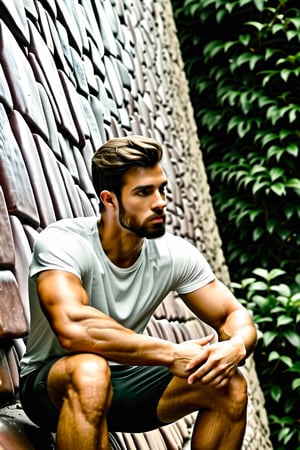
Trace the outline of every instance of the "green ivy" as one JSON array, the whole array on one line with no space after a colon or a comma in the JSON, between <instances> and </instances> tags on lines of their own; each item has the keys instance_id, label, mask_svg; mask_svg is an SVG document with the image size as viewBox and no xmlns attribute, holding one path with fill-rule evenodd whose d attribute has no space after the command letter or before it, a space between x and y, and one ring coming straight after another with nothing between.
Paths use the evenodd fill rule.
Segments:
<instances>
[{"instance_id":1,"label":"green ivy","mask_svg":"<svg viewBox=\"0 0 300 450\"><path fill-rule=\"evenodd\" d=\"M241 303L253 311L253 317L258 329L259 338L255 352L255 358L257 370L263 389L267 407L272 439L276 450L294 449L300 450L300 337L299 333L300 325L300 277L295 279L292 287L280 281L286 275L284 271L276 268L270 271L260 268L253 271L254 276L232 285Z\"/></svg>"},{"instance_id":2,"label":"green ivy","mask_svg":"<svg viewBox=\"0 0 300 450\"><path fill-rule=\"evenodd\" d=\"M227 1L223 0L172 0L174 13L199 133L201 147L207 171L225 255L233 280L239 280L256 267L282 267L289 275L300 271L300 236L299 229L300 207L300 10L292 0Z\"/></svg>"},{"instance_id":3,"label":"green ivy","mask_svg":"<svg viewBox=\"0 0 300 450\"><path fill-rule=\"evenodd\" d=\"M200 144L206 168L225 256L233 282L241 285L241 294L254 314L261 335L255 356L257 370L266 399L272 441L276 450L287 449L300 450L300 390L299 294L300 280L300 43L300 7L294 0L172 0L173 9L199 135ZM282 281L274 285L280 275ZM254 272L254 277L247 278Z\"/></svg>"}]
</instances>

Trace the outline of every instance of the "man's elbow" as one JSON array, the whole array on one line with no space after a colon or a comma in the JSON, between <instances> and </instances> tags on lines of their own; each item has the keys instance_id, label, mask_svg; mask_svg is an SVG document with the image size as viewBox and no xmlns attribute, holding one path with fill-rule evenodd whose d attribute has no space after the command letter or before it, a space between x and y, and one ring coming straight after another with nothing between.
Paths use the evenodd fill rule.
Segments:
<instances>
[{"instance_id":1,"label":"man's elbow","mask_svg":"<svg viewBox=\"0 0 300 450\"><path fill-rule=\"evenodd\" d=\"M78 351L78 336L80 336L80 334L74 325L67 323L60 323L54 325L53 330L58 340L58 341L62 348L68 352L71 352Z\"/></svg>"}]
</instances>

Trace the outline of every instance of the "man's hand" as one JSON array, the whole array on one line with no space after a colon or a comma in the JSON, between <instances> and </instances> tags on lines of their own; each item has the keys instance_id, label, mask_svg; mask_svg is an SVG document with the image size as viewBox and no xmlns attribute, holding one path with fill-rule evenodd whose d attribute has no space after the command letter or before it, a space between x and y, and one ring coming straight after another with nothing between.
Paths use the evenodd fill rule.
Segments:
<instances>
[{"instance_id":1,"label":"man's hand","mask_svg":"<svg viewBox=\"0 0 300 450\"><path fill-rule=\"evenodd\" d=\"M176 376L183 378L187 378L191 373L193 367L195 367L193 361L198 362L198 366L201 362L201 354L205 351L206 347L214 338L214 334L212 334L202 338L193 340L185 341L177 345L175 352L175 356L173 362L168 367L171 373ZM191 364L190 370L186 368Z\"/></svg>"},{"instance_id":2,"label":"man's hand","mask_svg":"<svg viewBox=\"0 0 300 450\"><path fill-rule=\"evenodd\" d=\"M216 387L222 387L226 385L235 372L236 369L240 362L244 359L246 352L245 347L241 339L234 337L231 339L215 343L203 347L201 352L197 355L186 365L186 369L190 375L188 377L188 383L192 384L200 381L203 384L210 384Z\"/></svg>"}]
</instances>

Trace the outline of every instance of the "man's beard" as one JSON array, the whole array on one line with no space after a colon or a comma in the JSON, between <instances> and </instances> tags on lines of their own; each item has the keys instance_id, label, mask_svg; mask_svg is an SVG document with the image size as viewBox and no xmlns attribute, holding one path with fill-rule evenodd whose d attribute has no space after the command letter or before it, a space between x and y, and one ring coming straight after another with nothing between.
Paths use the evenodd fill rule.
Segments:
<instances>
[{"instance_id":1,"label":"man's beard","mask_svg":"<svg viewBox=\"0 0 300 450\"><path fill-rule=\"evenodd\" d=\"M128 221L126 223L126 214L123 206L119 202L119 221L122 227L130 231L138 236L142 238L153 239L163 236L165 233L165 216L163 212L157 214L157 218L162 218L164 221L155 223L148 222L150 226L142 225L138 225L132 222Z\"/></svg>"}]
</instances>

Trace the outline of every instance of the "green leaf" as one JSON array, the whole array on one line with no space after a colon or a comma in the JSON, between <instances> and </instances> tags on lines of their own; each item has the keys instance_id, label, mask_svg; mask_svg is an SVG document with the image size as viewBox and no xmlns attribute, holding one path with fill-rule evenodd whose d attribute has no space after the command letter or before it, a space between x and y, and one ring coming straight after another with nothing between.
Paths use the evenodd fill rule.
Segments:
<instances>
[{"instance_id":1,"label":"green leaf","mask_svg":"<svg viewBox=\"0 0 300 450\"><path fill-rule=\"evenodd\" d=\"M237 127L241 121L241 119L237 116L233 116L229 121L227 127L227 132L229 133L232 129Z\"/></svg>"},{"instance_id":2,"label":"green leaf","mask_svg":"<svg viewBox=\"0 0 300 450\"><path fill-rule=\"evenodd\" d=\"M272 71L265 71L260 73L263 74L264 72L264 78L263 76L262 84L264 88L272 81L273 81L272 78L275 78L275 80L278 76L278 72L274 70Z\"/></svg>"},{"instance_id":3,"label":"green leaf","mask_svg":"<svg viewBox=\"0 0 300 450\"><path fill-rule=\"evenodd\" d=\"M289 41L295 38L296 37L298 37L298 32L294 30L287 30L286 35L288 41Z\"/></svg>"},{"instance_id":4,"label":"green leaf","mask_svg":"<svg viewBox=\"0 0 300 450\"><path fill-rule=\"evenodd\" d=\"M275 268L277 269L272 269L268 274L267 279L270 280L274 280L274 279L279 277L280 276L285 274L287 272L283 271L285 270L279 269Z\"/></svg>"},{"instance_id":5,"label":"green leaf","mask_svg":"<svg viewBox=\"0 0 300 450\"><path fill-rule=\"evenodd\" d=\"M259 11L263 11L264 4L264 0L254 0L254 3L256 7Z\"/></svg>"},{"instance_id":6,"label":"green leaf","mask_svg":"<svg viewBox=\"0 0 300 450\"><path fill-rule=\"evenodd\" d=\"M239 2L238 1L234 2L232 1L230 2L226 2L225 5L225 9L230 13L232 13L233 9L238 6L239 6Z\"/></svg>"},{"instance_id":7,"label":"green leaf","mask_svg":"<svg viewBox=\"0 0 300 450\"><path fill-rule=\"evenodd\" d=\"M294 304L295 303L300 301L300 292L298 293L297 293L293 295L292 294L291 300Z\"/></svg>"},{"instance_id":8,"label":"green leaf","mask_svg":"<svg viewBox=\"0 0 300 450\"><path fill-rule=\"evenodd\" d=\"M300 335L295 332L291 330L287 330L286 332L285 330L284 336L289 342L289 343L297 349L299 349L300 347ZM292 320L289 323L293 322L294 320L293 318L289 318Z\"/></svg>"},{"instance_id":9,"label":"green leaf","mask_svg":"<svg viewBox=\"0 0 300 450\"><path fill-rule=\"evenodd\" d=\"M287 220L290 220L294 214L295 210L295 209L294 205L286 204L288 205L285 205L283 209L284 211L285 216Z\"/></svg>"},{"instance_id":10,"label":"green leaf","mask_svg":"<svg viewBox=\"0 0 300 450\"><path fill-rule=\"evenodd\" d=\"M275 55L280 52L281 55L281 51L279 49L275 48L268 48L270 47L266 48L265 53L265 58L266 62L267 60ZM284 61L285 63L285 58ZM278 61L277 62L278 64Z\"/></svg>"},{"instance_id":11,"label":"green leaf","mask_svg":"<svg viewBox=\"0 0 300 450\"><path fill-rule=\"evenodd\" d=\"M281 196L286 195L286 193L285 184L281 183L277 182L279 183L271 184L270 188L276 195Z\"/></svg>"},{"instance_id":12,"label":"green leaf","mask_svg":"<svg viewBox=\"0 0 300 450\"><path fill-rule=\"evenodd\" d=\"M288 69L284 69L280 71L280 75L282 79L286 82L287 82L291 74L292 75L294 73L293 70Z\"/></svg>"},{"instance_id":13,"label":"green leaf","mask_svg":"<svg viewBox=\"0 0 300 450\"><path fill-rule=\"evenodd\" d=\"M280 110L278 107L278 105L271 105L267 110L267 115L266 115L269 120L271 120L272 124L275 125L276 123L280 118Z\"/></svg>"},{"instance_id":14,"label":"green leaf","mask_svg":"<svg viewBox=\"0 0 300 450\"><path fill-rule=\"evenodd\" d=\"M278 336L277 332L273 331L268 331L264 333L263 334L263 339L265 347L269 347L269 346L277 337Z\"/></svg>"},{"instance_id":15,"label":"green leaf","mask_svg":"<svg viewBox=\"0 0 300 450\"><path fill-rule=\"evenodd\" d=\"M262 108L271 103L272 104L274 104L274 102L275 104L274 99L273 99L268 96L262 95L260 95L258 100L258 104L260 108Z\"/></svg>"},{"instance_id":16,"label":"green leaf","mask_svg":"<svg viewBox=\"0 0 300 450\"><path fill-rule=\"evenodd\" d=\"M268 149L267 154L268 159L269 159L274 156L275 156L276 159L278 163L283 155L286 153L286 148L275 145L273 145Z\"/></svg>"},{"instance_id":17,"label":"green leaf","mask_svg":"<svg viewBox=\"0 0 300 450\"><path fill-rule=\"evenodd\" d=\"M229 50L233 47L240 44L239 43L238 41L228 41L224 43L224 50L226 54L228 51Z\"/></svg>"},{"instance_id":18,"label":"green leaf","mask_svg":"<svg viewBox=\"0 0 300 450\"><path fill-rule=\"evenodd\" d=\"M290 427L286 427L282 429L281 429L279 433L278 434L278 439L281 443L282 441L284 445L288 444L292 437L296 431L293 427L292 430ZM287 448L288 447L284 447L284 450ZM298 448L294 450L299 450L299 448Z\"/></svg>"},{"instance_id":19,"label":"green leaf","mask_svg":"<svg viewBox=\"0 0 300 450\"><path fill-rule=\"evenodd\" d=\"M249 46L251 39L251 34L240 34L238 38L239 42L245 46L245 47Z\"/></svg>"},{"instance_id":20,"label":"green leaf","mask_svg":"<svg viewBox=\"0 0 300 450\"><path fill-rule=\"evenodd\" d=\"M300 31L300 18L298 17L293 17L289 18L289 20L295 27L298 32Z\"/></svg>"},{"instance_id":21,"label":"green leaf","mask_svg":"<svg viewBox=\"0 0 300 450\"><path fill-rule=\"evenodd\" d=\"M275 402L279 402L280 399L282 394L282 388L280 386L276 386L276 385L271 387L271 395Z\"/></svg>"},{"instance_id":22,"label":"green leaf","mask_svg":"<svg viewBox=\"0 0 300 450\"><path fill-rule=\"evenodd\" d=\"M252 188L252 192L254 196L255 195L260 191L264 189L264 190L268 190L267 189L269 185L266 181L267 180L262 179L259 177L255 182Z\"/></svg>"},{"instance_id":23,"label":"green leaf","mask_svg":"<svg viewBox=\"0 0 300 450\"><path fill-rule=\"evenodd\" d=\"M299 146L296 144L290 143L292 144L288 144L286 148L287 153L288 153L293 156L296 157L298 156L299 152Z\"/></svg>"},{"instance_id":24,"label":"green leaf","mask_svg":"<svg viewBox=\"0 0 300 450\"><path fill-rule=\"evenodd\" d=\"M255 210L253 210L249 211L249 218L251 222L254 222L257 217L262 214L263 214L263 210L259 209Z\"/></svg>"},{"instance_id":25,"label":"green leaf","mask_svg":"<svg viewBox=\"0 0 300 450\"><path fill-rule=\"evenodd\" d=\"M272 234L277 225L277 220L273 218L269 218L271 219L268 219L266 223L266 227L269 233Z\"/></svg>"},{"instance_id":26,"label":"green leaf","mask_svg":"<svg viewBox=\"0 0 300 450\"><path fill-rule=\"evenodd\" d=\"M251 54L251 57L249 59L249 67L252 72L255 68L258 62L262 60L263 59L263 55Z\"/></svg>"},{"instance_id":27,"label":"green leaf","mask_svg":"<svg viewBox=\"0 0 300 450\"><path fill-rule=\"evenodd\" d=\"M261 236L265 233L265 229L262 227L257 227L253 230L252 237L252 238L254 242L261 238Z\"/></svg>"},{"instance_id":28,"label":"green leaf","mask_svg":"<svg viewBox=\"0 0 300 450\"><path fill-rule=\"evenodd\" d=\"M251 127L251 121L241 121L238 125L237 129L239 137L242 138L250 131Z\"/></svg>"},{"instance_id":29,"label":"green leaf","mask_svg":"<svg viewBox=\"0 0 300 450\"><path fill-rule=\"evenodd\" d=\"M269 307L268 300L267 298L261 295L253 295L252 299L255 304L261 309L264 310ZM253 288L253 284L250 289L251 291ZM263 320L266 320L268 318L263 318Z\"/></svg>"},{"instance_id":30,"label":"green leaf","mask_svg":"<svg viewBox=\"0 0 300 450\"><path fill-rule=\"evenodd\" d=\"M285 186L289 188L293 188L299 190L300 190L300 179L294 178L293 178L289 180L285 183Z\"/></svg>"},{"instance_id":31,"label":"green leaf","mask_svg":"<svg viewBox=\"0 0 300 450\"><path fill-rule=\"evenodd\" d=\"M207 45L204 47L203 52L205 59L211 59L216 56L219 52L224 52L224 41L222 40L210 40Z\"/></svg>"},{"instance_id":32,"label":"green leaf","mask_svg":"<svg viewBox=\"0 0 300 450\"><path fill-rule=\"evenodd\" d=\"M279 178L282 178L284 176L285 172L283 168L275 167L271 169L269 173L271 178L272 182Z\"/></svg>"},{"instance_id":33,"label":"green leaf","mask_svg":"<svg viewBox=\"0 0 300 450\"><path fill-rule=\"evenodd\" d=\"M287 138L291 137L294 133L295 132L290 130L284 129L280 129L279 134L280 140L282 141L286 139Z\"/></svg>"},{"instance_id":34,"label":"green leaf","mask_svg":"<svg viewBox=\"0 0 300 450\"><path fill-rule=\"evenodd\" d=\"M244 288L255 281L255 278L251 277L244 279L242 281L241 287Z\"/></svg>"},{"instance_id":35,"label":"green leaf","mask_svg":"<svg viewBox=\"0 0 300 450\"><path fill-rule=\"evenodd\" d=\"M249 25L254 27L259 31L261 31L264 27L266 25L259 23L261 22L249 21L244 24Z\"/></svg>"},{"instance_id":36,"label":"green leaf","mask_svg":"<svg viewBox=\"0 0 300 450\"><path fill-rule=\"evenodd\" d=\"M278 140L278 135L274 133L265 133L262 140L262 145L264 146L270 142L276 140Z\"/></svg>"},{"instance_id":37,"label":"green leaf","mask_svg":"<svg viewBox=\"0 0 300 450\"><path fill-rule=\"evenodd\" d=\"M285 284L278 284L280 285L272 286L271 289L274 292L276 292L282 296L287 298L288 297L291 295L291 291L290 287Z\"/></svg>"},{"instance_id":38,"label":"green leaf","mask_svg":"<svg viewBox=\"0 0 300 450\"><path fill-rule=\"evenodd\" d=\"M268 281L269 273L266 269L260 268L256 268L258 269L253 270L253 273L258 276L259 276L264 279Z\"/></svg>"},{"instance_id":39,"label":"green leaf","mask_svg":"<svg viewBox=\"0 0 300 450\"><path fill-rule=\"evenodd\" d=\"M277 321L277 325L278 327L286 325L291 323L295 320L293 318L286 316L282 316L278 317ZM286 335L285 336L286 338Z\"/></svg>"},{"instance_id":40,"label":"green leaf","mask_svg":"<svg viewBox=\"0 0 300 450\"><path fill-rule=\"evenodd\" d=\"M281 361L286 365L289 367L292 367L293 363L292 359L291 358L291 357L284 355L279 358L280 360Z\"/></svg>"},{"instance_id":41,"label":"green leaf","mask_svg":"<svg viewBox=\"0 0 300 450\"><path fill-rule=\"evenodd\" d=\"M231 91L230 93L229 91L227 98L228 96L228 101L231 106L233 106L237 105L239 101L240 93L239 91ZM239 121L240 123L240 118Z\"/></svg>"},{"instance_id":42,"label":"green leaf","mask_svg":"<svg viewBox=\"0 0 300 450\"><path fill-rule=\"evenodd\" d=\"M285 29L283 29L283 25L281 24L275 23L274 25L273 23L272 30L273 35L274 35L279 32L281 32Z\"/></svg>"},{"instance_id":43,"label":"green leaf","mask_svg":"<svg viewBox=\"0 0 300 450\"><path fill-rule=\"evenodd\" d=\"M250 171L250 174L253 175L257 175L258 173L262 173L262 172L266 174L268 173L266 168L261 165L258 164L254 164Z\"/></svg>"},{"instance_id":44,"label":"green leaf","mask_svg":"<svg viewBox=\"0 0 300 450\"><path fill-rule=\"evenodd\" d=\"M226 14L225 8L224 10L221 10L217 11L216 16L216 20L219 25L222 21L223 21L224 17Z\"/></svg>"},{"instance_id":45,"label":"green leaf","mask_svg":"<svg viewBox=\"0 0 300 450\"><path fill-rule=\"evenodd\" d=\"M280 357L279 353L277 351L273 351L271 352L270 353L268 359L269 362L276 360L278 360Z\"/></svg>"},{"instance_id":46,"label":"green leaf","mask_svg":"<svg viewBox=\"0 0 300 450\"><path fill-rule=\"evenodd\" d=\"M288 116L289 120L289 123L292 123L296 121L297 119L297 112L296 108L292 108L294 109L290 109Z\"/></svg>"},{"instance_id":47,"label":"green leaf","mask_svg":"<svg viewBox=\"0 0 300 450\"><path fill-rule=\"evenodd\" d=\"M294 390L298 390L296 389L300 388L300 378L296 378L298 379L294 379L292 382L292 389Z\"/></svg>"},{"instance_id":48,"label":"green leaf","mask_svg":"<svg viewBox=\"0 0 300 450\"><path fill-rule=\"evenodd\" d=\"M267 290L268 286L267 283L261 281L257 281L253 283L251 287L251 290L257 291L260 290L265 290L263 291Z\"/></svg>"}]
</instances>

